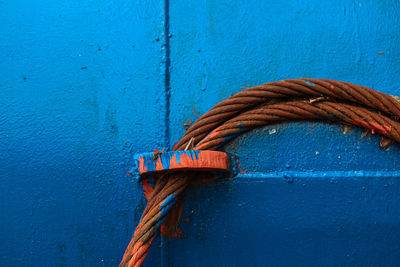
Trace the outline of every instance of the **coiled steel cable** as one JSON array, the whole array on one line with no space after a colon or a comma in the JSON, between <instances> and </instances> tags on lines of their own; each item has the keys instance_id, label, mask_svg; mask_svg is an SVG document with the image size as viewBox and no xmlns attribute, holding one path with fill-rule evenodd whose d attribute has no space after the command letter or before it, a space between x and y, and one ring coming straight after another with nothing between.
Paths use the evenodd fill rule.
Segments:
<instances>
[{"instance_id":1,"label":"coiled steel cable","mask_svg":"<svg viewBox=\"0 0 400 267\"><path fill-rule=\"evenodd\" d=\"M374 133L378 133L400 144L400 104L397 98L371 89L366 87L345 82L325 79L291 79L264 84L244 90L219 103L197 120L186 132L179 142L174 145L172 150L184 150L191 141L195 150L216 150L233 138L254 128L278 122L310 119L349 124L367 129ZM156 178L154 189L131 241L128 246L119 267L137 267L141 266L149 250L156 233L171 209L179 196L191 182L188 172L180 173L167 173Z\"/></svg>"}]
</instances>

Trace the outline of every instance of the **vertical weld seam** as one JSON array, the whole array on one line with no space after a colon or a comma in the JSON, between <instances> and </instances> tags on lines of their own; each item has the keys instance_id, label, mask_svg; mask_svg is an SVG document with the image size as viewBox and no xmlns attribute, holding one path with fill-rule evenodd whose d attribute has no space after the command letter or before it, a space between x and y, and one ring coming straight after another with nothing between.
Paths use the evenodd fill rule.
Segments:
<instances>
[{"instance_id":1,"label":"vertical weld seam","mask_svg":"<svg viewBox=\"0 0 400 267\"><path fill-rule=\"evenodd\" d=\"M169 0L164 0L164 39L165 61L164 68L165 66L164 73L164 79L165 101L165 146L170 149L170 100L171 95L170 76L170 67L171 63L170 58L170 44L169 13L169 9L170 5ZM163 236L160 233L160 238L161 246L160 250L161 262L161 266L164 267L168 266L168 248Z\"/></svg>"},{"instance_id":2,"label":"vertical weld seam","mask_svg":"<svg viewBox=\"0 0 400 267\"><path fill-rule=\"evenodd\" d=\"M166 111L165 118L165 144L169 150L170 147L170 98L171 94L170 79L170 43L169 38L170 40L169 17L169 0L164 0L164 26L165 50L165 68L164 72L165 100L165 113Z\"/></svg>"}]
</instances>

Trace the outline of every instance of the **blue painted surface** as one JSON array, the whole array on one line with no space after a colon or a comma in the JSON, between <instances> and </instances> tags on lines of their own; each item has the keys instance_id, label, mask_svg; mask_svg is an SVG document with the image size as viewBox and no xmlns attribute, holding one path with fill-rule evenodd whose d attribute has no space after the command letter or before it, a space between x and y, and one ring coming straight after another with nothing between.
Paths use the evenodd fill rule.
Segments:
<instances>
[{"instance_id":1,"label":"blue painted surface","mask_svg":"<svg viewBox=\"0 0 400 267\"><path fill-rule=\"evenodd\" d=\"M218 102L245 87L286 78L312 77L337 79L360 84L391 94L399 95L400 52L400 4L396 1L324 1L320 0L292 1L161 1L40 1L0 1L0 205L0 266L117 266L145 206L141 187L125 174L132 165L135 153L166 147L178 140L184 131L183 123L194 120ZM354 129L346 133L340 126L309 122L281 124L253 131L227 145L226 151L238 154L245 172L238 177L188 189L185 211L190 220L180 225L186 238L178 240L156 240L146 261L146 266L265 266L332 266L336 265L395 266L400 262L399 244L400 234L399 149L396 144L388 151L379 148L377 136L360 138L362 131Z\"/></svg>"},{"instance_id":2,"label":"blue painted surface","mask_svg":"<svg viewBox=\"0 0 400 267\"><path fill-rule=\"evenodd\" d=\"M228 152L240 154L240 162L243 173L232 179L222 179L212 185L202 185L191 188L187 194L184 218L188 218L189 222L182 222L180 226L186 238L182 240L171 240L168 247L169 265L176 266L355 266L397 266L400 259L400 195L399 146L394 146L388 151L379 148L379 138L373 135L359 140L364 131L354 128L345 134L339 126L319 123L286 123L258 129L238 138L225 148Z\"/></svg>"},{"instance_id":3,"label":"blue painted surface","mask_svg":"<svg viewBox=\"0 0 400 267\"><path fill-rule=\"evenodd\" d=\"M376 136L361 138L362 130L352 130L345 134L341 126L307 122L279 125L251 132L229 144L226 148L229 152L239 154L241 166L247 170L240 177L213 185L206 185L190 189L185 209L190 222L181 224L182 231L187 237L182 240L172 240L168 247L168 265L173 266L397 266L400 261L398 241L400 237L399 182L399 147L393 146L389 152L379 148L379 140ZM342 80L364 85L397 96L400 89L399 70L399 18L400 4L395 1L287 1L172 1L170 9L171 61L171 141L177 140L184 132L183 123L196 116L196 112L202 114L218 102L245 87L287 78L315 77Z\"/></svg>"},{"instance_id":4,"label":"blue painted surface","mask_svg":"<svg viewBox=\"0 0 400 267\"><path fill-rule=\"evenodd\" d=\"M116 266L121 259L145 204L141 188L127 176L127 170L132 164L132 155L140 151L150 151L165 144L165 98L163 65L165 60L163 13L164 1L54 1L46 0L39 3L33 1L17 0L13 1L0 1L0 85L0 240L0 266ZM155 266L159 263L158 253L156 257L150 257Z\"/></svg>"}]
</instances>

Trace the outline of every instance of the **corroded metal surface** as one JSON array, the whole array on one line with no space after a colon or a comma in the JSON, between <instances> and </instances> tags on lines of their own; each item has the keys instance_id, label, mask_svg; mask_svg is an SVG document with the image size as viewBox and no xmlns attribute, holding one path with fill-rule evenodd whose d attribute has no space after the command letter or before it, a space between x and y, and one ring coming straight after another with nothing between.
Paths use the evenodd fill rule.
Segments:
<instances>
[{"instance_id":1,"label":"corroded metal surface","mask_svg":"<svg viewBox=\"0 0 400 267\"><path fill-rule=\"evenodd\" d=\"M142 153L135 156L136 165L130 173L134 171L138 172L139 175L148 174L152 174L165 171L183 171L187 170L194 171L212 171L214 170L229 171L230 168L229 157L225 152L217 151L183 150L185 151L172 151L156 153Z\"/></svg>"}]
</instances>

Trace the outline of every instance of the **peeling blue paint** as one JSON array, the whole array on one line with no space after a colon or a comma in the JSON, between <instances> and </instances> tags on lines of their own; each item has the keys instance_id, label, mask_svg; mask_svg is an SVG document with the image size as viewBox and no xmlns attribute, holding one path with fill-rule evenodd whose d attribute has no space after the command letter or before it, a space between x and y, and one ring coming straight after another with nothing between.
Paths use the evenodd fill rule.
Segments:
<instances>
[{"instance_id":1,"label":"peeling blue paint","mask_svg":"<svg viewBox=\"0 0 400 267\"><path fill-rule=\"evenodd\" d=\"M166 217L166 216L175 203L177 195L175 194L171 194L173 195L168 196L161 205L160 208L160 215L159 213L157 224L160 226L165 221Z\"/></svg>"},{"instance_id":2,"label":"peeling blue paint","mask_svg":"<svg viewBox=\"0 0 400 267\"><path fill-rule=\"evenodd\" d=\"M305 80L302 80L309 85L314 86L315 86L315 84L309 81Z\"/></svg>"},{"instance_id":3,"label":"peeling blue paint","mask_svg":"<svg viewBox=\"0 0 400 267\"><path fill-rule=\"evenodd\" d=\"M165 170L169 169L170 167L171 160L175 157L177 163L181 163L181 155L185 154L189 156L192 160L197 160L198 158L198 154L201 152L197 150L189 150L185 151L168 151L158 155L157 159L153 159L154 152L140 153L135 155L134 158L135 166L129 170L132 173L136 173L138 172L139 164L139 159L143 157L144 165L147 169L148 173L149 172L156 170L156 164L159 159L161 160L162 165Z\"/></svg>"},{"instance_id":4,"label":"peeling blue paint","mask_svg":"<svg viewBox=\"0 0 400 267\"><path fill-rule=\"evenodd\" d=\"M145 173L150 174L154 171L172 170L171 166L172 162L180 164L182 155L186 155L193 161L199 160L202 161L202 160L199 156L201 152L200 150L187 150L183 151L169 151L158 154L156 159L154 159L154 153L147 153L135 154L134 159L135 165L127 172L131 175L138 181L140 181L140 175ZM220 170L231 172L229 169L230 164L226 161L227 166L214 166L209 164L209 158L205 158L203 164L201 168ZM213 152L209 151L203 153L209 153L224 154L227 158L229 162L232 158L232 156L226 153L220 152ZM159 164L157 169L157 162L161 162L161 167ZM184 167L188 167L189 166L184 165L180 165ZM174 168L177 168L175 163Z\"/></svg>"}]
</instances>

